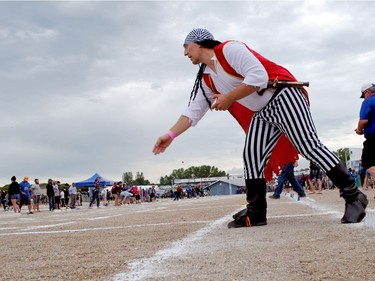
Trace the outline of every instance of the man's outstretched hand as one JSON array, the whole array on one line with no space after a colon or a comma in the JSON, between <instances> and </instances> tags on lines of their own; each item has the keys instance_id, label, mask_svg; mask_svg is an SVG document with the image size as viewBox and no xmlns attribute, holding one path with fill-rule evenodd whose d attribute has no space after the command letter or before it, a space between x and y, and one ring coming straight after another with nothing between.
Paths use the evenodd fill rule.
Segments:
<instances>
[{"instance_id":1,"label":"man's outstretched hand","mask_svg":"<svg viewBox=\"0 0 375 281\"><path fill-rule=\"evenodd\" d=\"M160 136L157 140L155 144L153 149L153 153L156 155L164 152L171 143L172 143L172 138L167 134L163 134L165 135Z\"/></svg>"}]
</instances>

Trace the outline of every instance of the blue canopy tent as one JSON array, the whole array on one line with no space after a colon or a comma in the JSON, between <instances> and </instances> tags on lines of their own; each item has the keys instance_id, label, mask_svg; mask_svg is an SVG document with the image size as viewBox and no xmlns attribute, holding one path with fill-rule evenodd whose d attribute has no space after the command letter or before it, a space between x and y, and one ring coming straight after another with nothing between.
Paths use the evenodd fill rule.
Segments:
<instances>
[{"instance_id":1,"label":"blue canopy tent","mask_svg":"<svg viewBox=\"0 0 375 281\"><path fill-rule=\"evenodd\" d=\"M105 186L112 185L116 182L114 181L103 178L103 177L97 173L96 173L88 179L79 182L75 182L76 187L93 187L94 185L94 183L97 177L99 177L101 178L100 182L101 186Z\"/></svg>"}]
</instances>

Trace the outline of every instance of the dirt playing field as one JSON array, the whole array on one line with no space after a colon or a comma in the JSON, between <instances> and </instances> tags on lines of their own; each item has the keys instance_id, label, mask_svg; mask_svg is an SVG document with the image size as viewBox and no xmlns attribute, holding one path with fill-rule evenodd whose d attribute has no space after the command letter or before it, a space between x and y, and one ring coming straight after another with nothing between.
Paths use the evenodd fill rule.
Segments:
<instances>
[{"instance_id":1,"label":"dirt playing field","mask_svg":"<svg viewBox=\"0 0 375 281\"><path fill-rule=\"evenodd\" d=\"M208 197L175 201L167 199L137 205L113 206L89 209L86 203L78 209L50 212L44 205L40 213L17 215L10 211L0 213L0 259L1 263L0 280L207 280L375 280L375 194L373 190L365 191L369 200L368 213L364 221L358 224L344 225L340 223L345 203L339 196L337 190L329 190L321 194L309 195L299 201L285 194L278 200L268 198L268 225L249 228L228 229L227 224L235 212L245 207L245 195Z\"/></svg>"}]
</instances>

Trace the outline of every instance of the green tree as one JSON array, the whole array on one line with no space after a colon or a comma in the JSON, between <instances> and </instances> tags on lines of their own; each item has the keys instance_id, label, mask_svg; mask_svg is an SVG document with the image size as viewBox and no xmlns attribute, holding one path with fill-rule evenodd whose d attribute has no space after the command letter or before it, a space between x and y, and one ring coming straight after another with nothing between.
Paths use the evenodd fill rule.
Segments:
<instances>
[{"instance_id":1,"label":"green tree","mask_svg":"<svg viewBox=\"0 0 375 281\"><path fill-rule=\"evenodd\" d=\"M133 173L131 172L124 172L122 177L123 183L130 184L130 185L133 184Z\"/></svg>"},{"instance_id":2,"label":"green tree","mask_svg":"<svg viewBox=\"0 0 375 281\"><path fill-rule=\"evenodd\" d=\"M333 152L336 154L336 155L345 166L347 162L348 161L350 160L350 155L349 148L341 148L336 151Z\"/></svg>"},{"instance_id":3,"label":"green tree","mask_svg":"<svg viewBox=\"0 0 375 281\"><path fill-rule=\"evenodd\" d=\"M174 169L170 175L164 175L166 176L160 178L160 184L163 185L171 185L174 179L200 178L215 177L219 177L226 176L228 175L224 172L226 171L221 171L216 167L207 165L204 165L200 166L192 166L186 169L186 170L182 168L176 169Z\"/></svg>"},{"instance_id":4,"label":"green tree","mask_svg":"<svg viewBox=\"0 0 375 281\"><path fill-rule=\"evenodd\" d=\"M136 175L136 177L133 183L133 184L138 185L148 185L150 184L149 180L146 180L143 174L143 172L137 172Z\"/></svg>"}]
</instances>

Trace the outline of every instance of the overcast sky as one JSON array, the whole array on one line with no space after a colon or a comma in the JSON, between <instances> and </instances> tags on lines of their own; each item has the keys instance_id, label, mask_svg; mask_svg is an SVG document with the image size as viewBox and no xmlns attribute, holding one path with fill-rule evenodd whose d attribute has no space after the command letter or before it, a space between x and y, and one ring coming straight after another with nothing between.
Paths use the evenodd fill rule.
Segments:
<instances>
[{"instance_id":1,"label":"overcast sky","mask_svg":"<svg viewBox=\"0 0 375 281\"><path fill-rule=\"evenodd\" d=\"M0 92L2 105L0 131L0 186L9 183L11 176L16 175L19 181L26 175L33 179L37 176L44 183L49 177L64 182L84 180L96 172L109 179L120 180L123 172L143 172L145 177L153 182L158 182L161 176L169 175L173 169L204 165L212 165L229 173L241 173L244 133L228 112L208 112L198 125L176 139L170 148L163 154L156 156L152 154L152 148L158 136L166 132L177 119L187 104L198 67L191 64L190 60L183 56L183 40L190 30L197 27L208 28L219 41L231 39L243 41L267 58L288 68L298 80L310 82L309 90L312 114L322 142L332 150L345 147L362 147L363 137L354 134L361 102L360 95L361 84L374 81L375 51L375 1L315 1L229 2L157 2L0 2Z\"/></svg>"}]
</instances>

